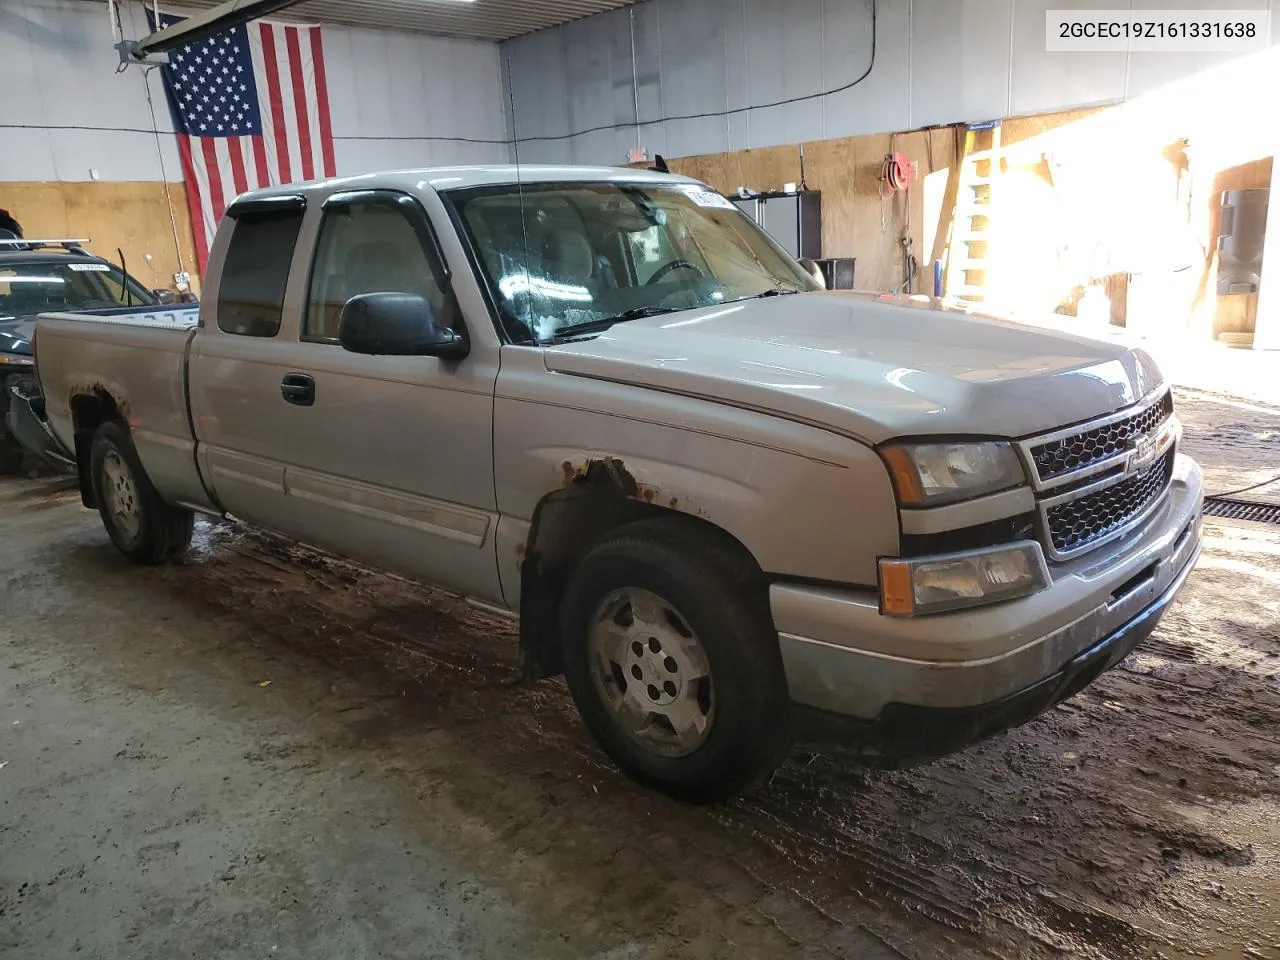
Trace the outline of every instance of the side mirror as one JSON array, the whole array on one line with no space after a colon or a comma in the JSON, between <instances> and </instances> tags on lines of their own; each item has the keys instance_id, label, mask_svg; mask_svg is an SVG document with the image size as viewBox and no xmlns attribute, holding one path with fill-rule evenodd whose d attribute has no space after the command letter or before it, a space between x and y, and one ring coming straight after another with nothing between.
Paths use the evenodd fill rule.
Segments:
<instances>
[{"instance_id":1,"label":"side mirror","mask_svg":"<svg viewBox=\"0 0 1280 960\"><path fill-rule=\"evenodd\" d=\"M177 302L177 296L173 291L163 288L159 288L152 291L153 295L156 296L157 300L160 304L171 304Z\"/></svg>"},{"instance_id":2,"label":"side mirror","mask_svg":"<svg viewBox=\"0 0 1280 960\"><path fill-rule=\"evenodd\" d=\"M802 258L799 262L802 268L813 277L816 282L824 289L826 289L826 279L821 269L813 259L807 258Z\"/></svg>"},{"instance_id":3,"label":"side mirror","mask_svg":"<svg viewBox=\"0 0 1280 960\"><path fill-rule=\"evenodd\" d=\"M416 355L460 359L469 353L469 343L466 337L447 327L439 324L429 301L420 295L403 293L371 293L354 297L343 306L339 322L339 340L344 349L354 353L374 355Z\"/></svg>"}]
</instances>

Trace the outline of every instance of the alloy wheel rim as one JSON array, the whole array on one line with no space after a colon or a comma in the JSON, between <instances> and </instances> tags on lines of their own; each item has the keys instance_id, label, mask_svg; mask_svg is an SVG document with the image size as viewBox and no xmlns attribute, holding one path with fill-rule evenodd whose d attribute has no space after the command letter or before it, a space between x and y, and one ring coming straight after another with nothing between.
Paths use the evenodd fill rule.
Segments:
<instances>
[{"instance_id":1,"label":"alloy wheel rim","mask_svg":"<svg viewBox=\"0 0 1280 960\"><path fill-rule=\"evenodd\" d=\"M130 540L137 539L141 524L140 507L137 489L130 470L116 451L110 451L103 460L103 495L108 512L118 532Z\"/></svg>"},{"instance_id":2,"label":"alloy wheel rim","mask_svg":"<svg viewBox=\"0 0 1280 960\"><path fill-rule=\"evenodd\" d=\"M712 727L715 710L711 672L706 653L686 619L673 606L651 591L630 587L613 590L599 604L592 619L588 638L592 680L616 723L635 742L659 756L676 757L691 754L704 743Z\"/></svg>"}]
</instances>

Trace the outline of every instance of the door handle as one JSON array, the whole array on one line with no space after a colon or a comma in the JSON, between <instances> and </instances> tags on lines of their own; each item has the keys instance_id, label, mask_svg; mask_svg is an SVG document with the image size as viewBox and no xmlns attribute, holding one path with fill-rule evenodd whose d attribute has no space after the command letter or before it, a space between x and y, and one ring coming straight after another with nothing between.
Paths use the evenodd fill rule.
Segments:
<instances>
[{"instance_id":1,"label":"door handle","mask_svg":"<svg viewBox=\"0 0 1280 960\"><path fill-rule=\"evenodd\" d=\"M287 402L301 406L312 406L315 399L315 382L313 376L297 373L289 373L282 379L281 392L283 397Z\"/></svg>"}]
</instances>

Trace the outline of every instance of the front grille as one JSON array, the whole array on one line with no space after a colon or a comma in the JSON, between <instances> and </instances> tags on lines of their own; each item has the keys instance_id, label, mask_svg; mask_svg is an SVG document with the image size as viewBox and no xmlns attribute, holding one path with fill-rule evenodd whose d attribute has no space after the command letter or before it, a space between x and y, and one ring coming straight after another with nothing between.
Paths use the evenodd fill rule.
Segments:
<instances>
[{"instance_id":1,"label":"front grille","mask_svg":"<svg viewBox=\"0 0 1280 960\"><path fill-rule=\"evenodd\" d=\"M1048 508L1045 513L1049 536L1054 550L1061 554L1069 553L1118 529L1147 508L1159 497L1171 480L1175 452L1172 448L1153 463L1145 473L1117 482L1103 489Z\"/></svg>"},{"instance_id":2,"label":"front grille","mask_svg":"<svg viewBox=\"0 0 1280 960\"><path fill-rule=\"evenodd\" d=\"M1159 400L1136 414L1101 426L1083 429L1079 432L1031 447L1030 454L1041 481L1051 480L1081 469L1124 451L1130 438L1149 434L1173 412L1172 392L1167 391Z\"/></svg>"}]
</instances>

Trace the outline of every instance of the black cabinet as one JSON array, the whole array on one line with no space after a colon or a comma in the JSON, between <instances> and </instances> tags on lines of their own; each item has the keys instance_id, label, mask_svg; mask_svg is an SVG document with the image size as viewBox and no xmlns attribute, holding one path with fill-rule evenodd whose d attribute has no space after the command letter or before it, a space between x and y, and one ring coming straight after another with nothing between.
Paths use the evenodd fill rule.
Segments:
<instances>
[{"instance_id":1,"label":"black cabinet","mask_svg":"<svg viewBox=\"0 0 1280 960\"><path fill-rule=\"evenodd\" d=\"M795 258L820 259L822 255L821 240L821 191L807 190L794 193L762 193L747 198L737 197L730 198L742 211L765 229L775 241Z\"/></svg>"}]
</instances>

